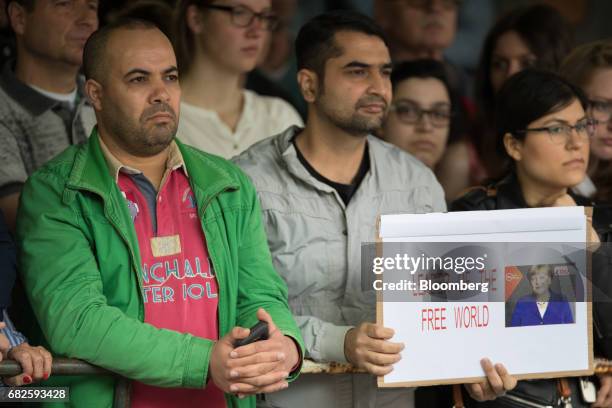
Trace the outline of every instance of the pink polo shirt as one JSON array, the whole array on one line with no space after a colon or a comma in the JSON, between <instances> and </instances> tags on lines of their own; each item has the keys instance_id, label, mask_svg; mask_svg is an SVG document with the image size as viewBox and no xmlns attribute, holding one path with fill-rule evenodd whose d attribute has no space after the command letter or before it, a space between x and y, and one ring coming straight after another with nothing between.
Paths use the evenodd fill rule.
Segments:
<instances>
[{"instance_id":1,"label":"pink polo shirt","mask_svg":"<svg viewBox=\"0 0 612 408\"><path fill-rule=\"evenodd\" d=\"M172 330L214 340L218 340L218 286L208 252L205 237L201 226L196 203L178 147L174 143L170 151L167 168L158 193L141 173L126 167L116 168L114 173L133 221L140 248L145 322L159 328ZM169 388L154 387L135 381L132 384L131 406L137 408L172 407L226 407L223 392L210 381L204 389ZM108 157L109 151L103 147L108 161L114 159Z\"/></svg>"}]
</instances>

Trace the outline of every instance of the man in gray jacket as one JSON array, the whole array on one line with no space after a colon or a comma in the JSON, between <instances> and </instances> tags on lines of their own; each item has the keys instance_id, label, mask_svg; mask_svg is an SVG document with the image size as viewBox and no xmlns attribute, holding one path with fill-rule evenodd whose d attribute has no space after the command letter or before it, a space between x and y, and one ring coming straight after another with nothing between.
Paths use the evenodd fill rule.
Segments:
<instances>
[{"instance_id":1,"label":"man in gray jacket","mask_svg":"<svg viewBox=\"0 0 612 408\"><path fill-rule=\"evenodd\" d=\"M266 396L266 405L277 407L412 407L414 403L413 389L377 389L375 376L388 374L400 357L404 345L392 341L393 330L370 322L375 322L375 292L361 290L360 243L375 241L377 215L392 213L424 213L445 211L444 194L433 173L413 157L369 134L380 127L391 99L391 61L384 38L377 26L367 17L347 12L331 12L314 18L301 29L296 41L299 87L309 106L306 128L293 127L279 135L256 144L234 160L253 180L261 201L269 244L277 270L288 284L289 301L305 341L306 357L319 361L348 362L374 375L304 375L295 382L290 390ZM478 399L490 399L513 387L515 383L502 366L495 368L488 361L483 365L490 381L469 386L468 390Z\"/></svg>"}]
</instances>

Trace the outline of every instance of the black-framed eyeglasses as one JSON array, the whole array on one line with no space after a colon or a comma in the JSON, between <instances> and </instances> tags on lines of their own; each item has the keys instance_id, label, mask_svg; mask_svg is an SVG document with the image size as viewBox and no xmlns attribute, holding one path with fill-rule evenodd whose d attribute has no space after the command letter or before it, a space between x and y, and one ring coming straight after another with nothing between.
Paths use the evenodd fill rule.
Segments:
<instances>
[{"instance_id":1,"label":"black-framed eyeglasses","mask_svg":"<svg viewBox=\"0 0 612 408\"><path fill-rule=\"evenodd\" d=\"M208 4L201 7L218 10L230 13L232 25L233 24L238 27L247 27L251 25L256 17L262 24L263 28L269 31L274 31L278 26L280 21L277 15L270 11L266 11L257 13L245 6L229 6L213 4Z\"/></svg>"},{"instance_id":2,"label":"black-framed eyeglasses","mask_svg":"<svg viewBox=\"0 0 612 408\"><path fill-rule=\"evenodd\" d=\"M412 125L416 124L422 120L427 116L434 127L444 127L449 126L452 115L450 108L442 107L433 108L428 110L423 109L416 105L404 103L402 104L392 104L390 108L396 115L400 122Z\"/></svg>"},{"instance_id":3,"label":"black-framed eyeglasses","mask_svg":"<svg viewBox=\"0 0 612 408\"><path fill-rule=\"evenodd\" d=\"M578 122L573 126L565 124L558 124L547 127L533 128L529 128L522 130L515 131L514 133L523 134L530 132L547 132L552 143L558 145L565 144L571 139L573 130L585 140L589 139L595 132L598 121L593 119L585 119Z\"/></svg>"}]
</instances>

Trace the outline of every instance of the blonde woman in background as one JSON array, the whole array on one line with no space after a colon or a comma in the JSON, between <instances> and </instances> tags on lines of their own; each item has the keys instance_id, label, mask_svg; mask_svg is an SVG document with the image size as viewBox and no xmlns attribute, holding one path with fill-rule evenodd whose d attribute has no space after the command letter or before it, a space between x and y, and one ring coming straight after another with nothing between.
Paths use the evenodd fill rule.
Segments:
<instances>
[{"instance_id":1,"label":"blonde woman in background","mask_svg":"<svg viewBox=\"0 0 612 408\"><path fill-rule=\"evenodd\" d=\"M591 197L608 204L612 204L612 40L604 40L583 45L577 48L566 58L561 67L561 74L574 84L582 88L589 100L588 114L597 121L596 131L591 141L590 152L590 162L588 170L588 177L576 189L580 194Z\"/></svg>"},{"instance_id":2,"label":"blonde woman in background","mask_svg":"<svg viewBox=\"0 0 612 408\"><path fill-rule=\"evenodd\" d=\"M292 125L302 125L302 121L295 109L286 102L278 98L262 96L243 88L244 75L253 69L265 51L270 32L276 28L278 19L271 9L270 0L243 0L239 3L232 0L179 0L174 26L175 46L178 60L182 93L181 118L177 136L184 142L205 151L228 158L235 156L256 142L281 132Z\"/></svg>"}]
</instances>

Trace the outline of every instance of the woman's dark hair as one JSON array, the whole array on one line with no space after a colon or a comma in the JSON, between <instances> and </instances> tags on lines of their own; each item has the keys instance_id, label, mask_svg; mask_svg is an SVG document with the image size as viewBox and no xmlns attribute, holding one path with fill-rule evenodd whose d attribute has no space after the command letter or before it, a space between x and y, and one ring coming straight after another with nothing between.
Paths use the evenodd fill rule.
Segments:
<instances>
[{"instance_id":1,"label":"woman's dark hair","mask_svg":"<svg viewBox=\"0 0 612 408\"><path fill-rule=\"evenodd\" d=\"M471 132L478 155L490 178L494 179L502 175L505 169L500 167L500 161L506 157L505 152L500 156L496 149L495 126L494 122L495 114L496 96L491 83L490 71L493 51L500 37L511 31L516 33L535 56L536 60L534 68L557 71L564 57L570 51L573 41L573 35L572 28L559 12L550 6L542 4L518 7L502 16L489 32L485 40L476 74L475 89L476 119L475 128Z\"/></svg>"},{"instance_id":2,"label":"woman's dark hair","mask_svg":"<svg viewBox=\"0 0 612 408\"><path fill-rule=\"evenodd\" d=\"M571 26L557 10L550 6L542 4L537 4L532 6L520 7L501 17L490 31L485 40L476 77L476 103L483 114L493 114L495 97L490 78L490 69L493 51L500 37L511 31L516 32L536 58L535 68L556 71L565 57L572 48L573 40L573 34Z\"/></svg>"},{"instance_id":3,"label":"woman's dark hair","mask_svg":"<svg viewBox=\"0 0 612 408\"><path fill-rule=\"evenodd\" d=\"M578 99L585 111L588 106L588 100L582 90L556 74L548 71L532 69L526 69L509 78L504 84L498 94L495 120L496 126L496 146L499 154L507 157L503 140L505 134L510 133L517 139L524 140L525 136L524 130L533 122L549 114L557 112L565 108Z\"/></svg>"},{"instance_id":4,"label":"woman's dark hair","mask_svg":"<svg viewBox=\"0 0 612 408\"><path fill-rule=\"evenodd\" d=\"M447 144L455 142L463 135L464 125L462 122L463 116L460 112L460 100L456 90L451 87L447 67L444 63L431 59L423 59L419 60L409 61L402 62L394 66L391 77L392 86L394 93L397 86L402 82L411 78L419 78L423 79L430 78L435 78L442 82L449 96L452 118L450 123L449 134Z\"/></svg>"}]
</instances>

